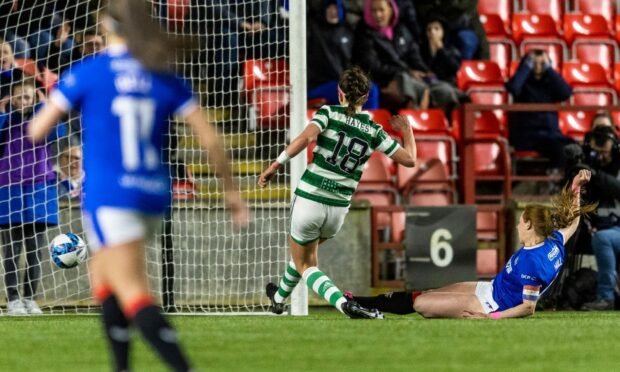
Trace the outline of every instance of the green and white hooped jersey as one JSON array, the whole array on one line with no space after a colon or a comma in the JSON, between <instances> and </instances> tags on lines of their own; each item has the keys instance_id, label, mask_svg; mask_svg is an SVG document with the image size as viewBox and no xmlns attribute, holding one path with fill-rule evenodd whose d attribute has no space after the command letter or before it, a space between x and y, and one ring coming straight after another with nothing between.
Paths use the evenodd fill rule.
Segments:
<instances>
[{"instance_id":1,"label":"green and white hooped jersey","mask_svg":"<svg viewBox=\"0 0 620 372\"><path fill-rule=\"evenodd\" d=\"M373 151L378 150L391 157L401 146L385 132L381 126L371 120L369 114L362 112L352 117L346 115L346 106L321 106L308 125L316 125L322 130L317 139L317 145L313 152L313 160L304 173L295 192L298 196L324 204L333 206L348 207L359 181L362 176L363 168Z\"/></svg>"}]
</instances>

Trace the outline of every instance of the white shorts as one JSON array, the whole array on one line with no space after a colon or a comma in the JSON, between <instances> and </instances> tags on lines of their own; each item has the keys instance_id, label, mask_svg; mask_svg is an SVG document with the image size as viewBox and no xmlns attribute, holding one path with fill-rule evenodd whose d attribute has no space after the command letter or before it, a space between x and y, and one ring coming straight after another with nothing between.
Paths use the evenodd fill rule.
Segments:
<instances>
[{"instance_id":1,"label":"white shorts","mask_svg":"<svg viewBox=\"0 0 620 372\"><path fill-rule=\"evenodd\" d=\"M334 237L341 228L350 207L343 207L331 206L316 202L302 197L296 196L293 201L291 211L291 217L290 234L292 239L297 243L303 245L310 243L319 239L328 239Z\"/></svg>"},{"instance_id":2,"label":"white shorts","mask_svg":"<svg viewBox=\"0 0 620 372\"><path fill-rule=\"evenodd\" d=\"M484 282L482 281L477 283L475 293L482 306L485 313L488 314L495 311L499 308L499 305L494 301L493 296L493 282Z\"/></svg>"},{"instance_id":3,"label":"white shorts","mask_svg":"<svg viewBox=\"0 0 620 372\"><path fill-rule=\"evenodd\" d=\"M84 211L83 218L84 225L89 247L92 252L96 252L103 247L113 246L122 244L141 239L146 239L156 232L161 225L162 221L162 215L158 215L146 214L136 210L113 207L100 207L93 211Z\"/></svg>"}]
</instances>

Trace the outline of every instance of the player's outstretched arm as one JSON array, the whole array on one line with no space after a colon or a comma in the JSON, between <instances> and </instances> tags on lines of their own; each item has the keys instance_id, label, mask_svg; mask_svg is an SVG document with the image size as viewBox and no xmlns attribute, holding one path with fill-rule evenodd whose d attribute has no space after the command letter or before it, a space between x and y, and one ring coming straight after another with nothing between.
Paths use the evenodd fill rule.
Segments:
<instances>
[{"instance_id":1,"label":"player's outstretched arm","mask_svg":"<svg viewBox=\"0 0 620 372\"><path fill-rule=\"evenodd\" d=\"M197 136L201 145L209 154L209 158L216 169L216 172L224 182L225 199L226 205L231 209L233 221L236 225L245 225L249 218L249 212L245 203L232 177L232 173L230 165L222 144L215 128L210 124L202 110L198 107L184 118Z\"/></svg>"},{"instance_id":2,"label":"player's outstretched arm","mask_svg":"<svg viewBox=\"0 0 620 372\"><path fill-rule=\"evenodd\" d=\"M579 171L579 172L573 179L571 187L572 192L574 192L576 196L573 203L573 207L576 209L580 209L580 199L581 187L587 183L588 183L591 177L591 171L583 169ZM579 225L580 219L580 214L578 214L573 220L570 225L566 227L558 230L562 233L564 239L564 244L570 239L577 229Z\"/></svg>"},{"instance_id":3,"label":"player's outstretched arm","mask_svg":"<svg viewBox=\"0 0 620 372\"><path fill-rule=\"evenodd\" d=\"M271 179L277 172L279 168L291 158L295 157L317 138L321 131L320 127L317 125L308 125L301 134L297 136L280 156L260 175L257 183L259 187L264 188Z\"/></svg>"},{"instance_id":4,"label":"player's outstretched arm","mask_svg":"<svg viewBox=\"0 0 620 372\"><path fill-rule=\"evenodd\" d=\"M33 142L39 142L46 138L54 126L58 123L65 113L62 109L52 102L48 101L43 108L36 112L28 127L28 134Z\"/></svg>"},{"instance_id":5,"label":"player's outstretched arm","mask_svg":"<svg viewBox=\"0 0 620 372\"><path fill-rule=\"evenodd\" d=\"M414 167L417 160L417 152L415 140L412 130L406 118L401 115L396 115L390 118L390 123L395 130L403 134L403 147L398 149L392 156L392 159L398 163L406 167Z\"/></svg>"},{"instance_id":6,"label":"player's outstretched arm","mask_svg":"<svg viewBox=\"0 0 620 372\"><path fill-rule=\"evenodd\" d=\"M472 319L487 319L485 318L493 319L514 318L518 318L527 317L533 315L535 311L536 305L535 301L524 300L523 303L512 308L504 310L505 311L491 313L489 314L466 311L465 310L462 316L463 318Z\"/></svg>"}]
</instances>

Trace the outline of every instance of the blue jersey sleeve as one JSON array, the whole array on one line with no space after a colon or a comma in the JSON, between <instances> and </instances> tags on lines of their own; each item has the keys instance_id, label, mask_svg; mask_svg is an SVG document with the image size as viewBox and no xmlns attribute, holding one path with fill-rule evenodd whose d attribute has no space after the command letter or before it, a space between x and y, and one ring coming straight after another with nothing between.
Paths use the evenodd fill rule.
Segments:
<instances>
[{"instance_id":1,"label":"blue jersey sleeve","mask_svg":"<svg viewBox=\"0 0 620 372\"><path fill-rule=\"evenodd\" d=\"M173 107L173 111L176 116L183 117L187 117L192 111L198 107L198 103L196 101L188 83L182 79L176 77L172 80L173 98L174 96Z\"/></svg>"},{"instance_id":2,"label":"blue jersey sleeve","mask_svg":"<svg viewBox=\"0 0 620 372\"><path fill-rule=\"evenodd\" d=\"M85 63L77 65L77 67L63 74L60 82L56 90L51 94L50 99L57 106L66 112L81 105L87 90L87 86L89 79L92 79L88 72L90 63Z\"/></svg>"}]
</instances>

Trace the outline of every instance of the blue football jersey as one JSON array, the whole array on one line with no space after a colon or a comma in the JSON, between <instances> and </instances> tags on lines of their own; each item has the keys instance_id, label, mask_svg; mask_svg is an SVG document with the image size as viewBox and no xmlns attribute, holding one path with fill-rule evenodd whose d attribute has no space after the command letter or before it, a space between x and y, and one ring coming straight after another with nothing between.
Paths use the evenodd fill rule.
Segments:
<instances>
[{"instance_id":1,"label":"blue football jersey","mask_svg":"<svg viewBox=\"0 0 620 372\"><path fill-rule=\"evenodd\" d=\"M559 273L564 262L564 236L558 231L554 231L551 236L535 247L523 247L513 254L502 271L493 279L493 298L499 306L498 311L509 309L523 303L523 300L537 301L541 293L549 286Z\"/></svg>"},{"instance_id":2,"label":"blue football jersey","mask_svg":"<svg viewBox=\"0 0 620 372\"><path fill-rule=\"evenodd\" d=\"M50 99L63 110L80 109L82 114L84 169L87 179L84 184L85 208L90 211L102 206L133 209L147 213L161 213L170 202L170 188L169 171L161 162L163 138L168 129L169 117L174 114L184 117L197 108L197 103L185 82L171 74L155 73L144 69L140 63L130 55L125 47L115 47L83 62L64 75Z\"/></svg>"}]
</instances>

